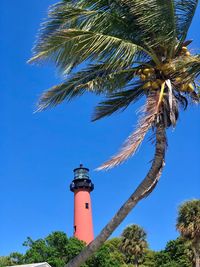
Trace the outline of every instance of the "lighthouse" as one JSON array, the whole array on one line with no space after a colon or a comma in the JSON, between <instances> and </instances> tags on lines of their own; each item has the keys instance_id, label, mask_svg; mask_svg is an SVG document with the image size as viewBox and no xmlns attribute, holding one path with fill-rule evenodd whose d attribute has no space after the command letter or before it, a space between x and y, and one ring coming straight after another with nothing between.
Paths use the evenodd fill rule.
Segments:
<instances>
[{"instance_id":1,"label":"lighthouse","mask_svg":"<svg viewBox=\"0 0 200 267\"><path fill-rule=\"evenodd\" d=\"M87 245L88 244L94 239L93 227L92 216L92 210L90 192L92 192L94 188L94 186L89 176L89 169L84 167L81 163L78 168L74 169L74 178L71 184L70 185L70 189L74 194L74 237L78 238L80 240L85 241Z\"/></svg>"}]
</instances>

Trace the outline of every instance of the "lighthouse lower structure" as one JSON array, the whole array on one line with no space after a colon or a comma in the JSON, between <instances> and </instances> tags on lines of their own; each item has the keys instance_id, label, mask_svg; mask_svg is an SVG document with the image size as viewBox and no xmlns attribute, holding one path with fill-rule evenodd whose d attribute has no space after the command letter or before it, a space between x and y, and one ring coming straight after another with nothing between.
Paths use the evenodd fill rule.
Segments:
<instances>
[{"instance_id":1,"label":"lighthouse lower structure","mask_svg":"<svg viewBox=\"0 0 200 267\"><path fill-rule=\"evenodd\" d=\"M81 163L79 168L74 169L74 179L70 185L70 189L74 194L74 237L75 237L87 243L88 245L94 238L93 228L92 215L92 206L91 201L90 192L92 192L94 188L94 186L92 182L89 177L89 169L84 167Z\"/></svg>"}]
</instances>

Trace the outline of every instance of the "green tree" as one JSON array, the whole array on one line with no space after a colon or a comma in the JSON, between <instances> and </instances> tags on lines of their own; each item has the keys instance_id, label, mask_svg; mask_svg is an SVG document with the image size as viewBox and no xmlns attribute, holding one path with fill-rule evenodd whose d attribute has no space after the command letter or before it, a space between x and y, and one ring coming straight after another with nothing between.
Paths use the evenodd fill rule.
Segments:
<instances>
[{"instance_id":1,"label":"green tree","mask_svg":"<svg viewBox=\"0 0 200 267\"><path fill-rule=\"evenodd\" d=\"M119 250L119 244L121 243L121 239L119 238L113 238L111 239L106 241L102 247L95 253L93 257L91 257L89 261L87 261L88 266L91 267L122 267L122 266L126 267L125 261L125 257Z\"/></svg>"},{"instance_id":2,"label":"green tree","mask_svg":"<svg viewBox=\"0 0 200 267\"><path fill-rule=\"evenodd\" d=\"M12 253L8 256L0 256L0 267L10 266L15 265L19 265L24 263L23 254L17 252L13 252L15 253Z\"/></svg>"},{"instance_id":3,"label":"green tree","mask_svg":"<svg viewBox=\"0 0 200 267\"><path fill-rule=\"evenodd\" d=\"M161 251L157 252L153 252L153 255L152 260L154 263L153 267L169 267L167 266L174 267L192 267L191 259L190 255L191 251L191 247L181 238L177 238L176 240L172 240L168 242L167 243L165 249ZM149 265L144 265L147 266Z\"/></svg>"},{"instance_id":4,"label":"green tree","mask_svg":"<svg viewBox=\"0 0 200 267\"><path fill-rule=\"evenodd\" d=\"M119 153L98 168L106 169L116 166L133 155L150 129L155 130L155 154L150 171L136 190L94 241L67 266L79 266L100 247L138 202L152 192L158 181L164 165L166 146L166 129L171 126L175 127L179 112L179 106L187 107L188 101L199 102L197 91L197 79L200 73L200 54L192 55L187 48L191 41L186 40L187 34L199 0L171 0L167 1L149 0L98 0L76 0L72 1L64 0L50 7L48 19L42 26L41 33L34 50L34 54L30 62L53 61L65 78L62 83L51 88L41 96L38 106L39 111L59 104L65 100L70 100L89 92L99 95L105 95L106 99L97 106L93 119L94 121L126 108L142 97L146 98L146 103L136 131L132 133Z\"/></svg>"},{"instance_id":5,"label":"green tree","mask_svg":"<svg viewBox=\"0 0 200 267\"><path fill-rule=\"evenodd\" d=\"M156 260L155 258L156 252L155 252L151 250L147 250L145 256L144 261L142 265L139 266L142 267L157 267L156 264Z\"/></svg>"},{"instance_id":6,"label":"green tree","mask_svg":"<svg viewBox=\"0 0 200 267\"><path fill-rule=\"evenodd\" d=\"M67 256L65 262L68 262L76 256L82 251L85 246L85 243L84 242L77 239L78 238L71 237L73 238L69 238L69 241L65 248L67 252Z\"/></svg>"},{"instance_id":7,"label":"green tree","mask_svg":"<svg viewBox=\"0 0 200 267\"><path fill-rule=\"evenodd\" d=\"M181 267L192 267L191 260L191 256L190 258L191 252L191 246L181 238L177 238L176 240L172 240L168 242L166 246L165 251L169 256L171 260Z\"/></svg>"},{"instance_id":8,"label":"green tree","mask_svg":"<svg viewBox=\"0 0 200 267\"><path fill-rule=\"evenodd\" d=\"M47 262L53 267L62 267L73 258L80 253L83 248L85 247L85 243L73 237L69 239L64 232L57 231L50 234L47 237L34 240L28 236L27 240L22 244L28 248L24 255L16 252L11 254L6 257L0 257L0 267L23 264L35 263L42 262ZM80 267L121 267L124 263L124 267L126 267L125 262L125 258L123 254L119 251L119 244L122 240L119 238L112 238L114 239L107 240L103 246L84 264Z\"/></svg>"},{"instance_id":9,"label":"green tree","mask_svg":"<svg viewBox=\"0 0 200 267\"><path fill-rule=\"evenodd\" d=\"M24 263L24 255L20 253L16 252L14 252L10 254L9 257L12 264L10 265L20 265Z\"/></svg>"},{"instance_id":10,"label":"green tree","mask_svg":"<svg viewBox=\"0 0 200 267\"><path fill-rule=\"evenodd\" d=\"M200 200L191 200L193 201L188 201L181 205L179 209L179 212L177 220L177 225L176 225L178 230L182 236L182 237L191 242L191 246L192 246L195 258L196 265L194 266L199 267L200 267Z\"/></svg>"},{"instance_id":11,"label":"green tree","mask_svg":"<svg viewBox=\"0 0 200 267\"><path fill-rule=\"evenodd\" d=\"M135 265L135 267L138 267L139 263L141 263L144 261L144 257L148 246L147 244L146 237L146 233L142 228L137 225L131 225L127 227L126 227L121 236L122 236L122 240L120 246L121 251L123 252L126 258L126 263L131 263Z\"/></svg>"},{"instance_id":12,"label":"green tree","mask_svg":"<svg viewBox=\"0 0 200 267\"><path fill-rule=\"evenodd\" d=\"M66 234L62 232L54 232L43 239L39 239L35 241L30 238L30 236L24 243L24 247L25 245L28 249L23 257L24 264L25 263L34 263L46 261L47 262L53 267L62 267L69 261L81 252L81 251L85 246L84 242L81 241L75 238L67 238Z\"/></svg>"},{"instance_id":13,"label":"green tree","mask_svg":"<svg viewBox=\"0 0 200 267\"><path fill-rule=\"evenodd\" d=\"M0 256L0 267L3 267L12 265L12 263L10 259L10 257L6 256Z\"/></svg>"}]
</instances>

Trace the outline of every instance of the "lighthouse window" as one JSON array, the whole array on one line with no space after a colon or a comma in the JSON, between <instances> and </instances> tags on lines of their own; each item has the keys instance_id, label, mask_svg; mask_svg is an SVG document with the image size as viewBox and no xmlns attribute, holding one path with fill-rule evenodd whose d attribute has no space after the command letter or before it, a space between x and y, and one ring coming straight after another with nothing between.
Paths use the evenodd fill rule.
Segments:
<instances>
[{"instance_id":1,"label":"lighthouse window","mask_svg":"<svg viewBox=\"0 0 200 267\"><path fill-rule=\"evenodd\" d=\"M76 232L76 226L74 226L74 232Z\"/></svg>"},{"instance_id":2,"label":"lighthouse window","mask_svg":"<svg viewBox=\"0 0 200 267\"><path fill-rule=\"evenodd\" d=\"M89 209L89 203L85 203L85 208L88 209Z\"/></svg>"}]
</instances>

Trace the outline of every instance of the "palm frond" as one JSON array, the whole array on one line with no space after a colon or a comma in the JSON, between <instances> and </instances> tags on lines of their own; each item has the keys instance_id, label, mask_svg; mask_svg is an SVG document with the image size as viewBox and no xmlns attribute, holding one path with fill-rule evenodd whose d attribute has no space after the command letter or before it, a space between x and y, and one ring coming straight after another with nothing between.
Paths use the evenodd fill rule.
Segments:
<instances>
[{"instance_id":1,"label":"palm frond","mask_svg":"<svg viewBox=\"0 0 200 267\"><path fill-rule=\"evenodd\" d=\"M175 6L177 22L177 36L180 41L180 43L179 48L185 40L186 37L190 26L195 12L198 4L198 0L175 0Z\"/></svg>"},{"instance_id":2,"label":"palm frond","mask_svg":"<svg viewBox=\"0 0 200 267\"><path fill-rule=\"evenodd\" d=\"M129 49L136 55L137 50L143 56L149 55L157 64L159 61L156 55L158 51L154 51L151 47L157 48L158 43L163 45L169 39L168 45L172 45L172 36L175 30L173 26L174 21L172 0L168 1L163 4L161 0L140 1L116 0L111 2L107 0L91 1L85 1L66 1L52 6L49 12L49 16L47 20L42 26L38 40L34 50L34 55L29 62L38 62L43 59L51 59L56 62L57 66L68 69L81 63L89 58L92 60L105 60L105 56L114 58L113 55L116 54L118 59L119 55L123 61L129 61L125 55L129 55ZM60 60L62 65L57 65ZM120 51L117 49L120 45ZM100 45L100 49L96 48ZM123 53L121 50L123 45ZM170 15L166 16L167 12Z\"/></svg>"},{"instance_id":3,"label":"palm frond","mask_svg":"<svg viewBox=\"0 0 200 267\"><path fill-rule=\"evenodd\" d=\"M175 43L176 31L175 16L174 5L174 1L170 0L166 1L158 0L134 0L136 1L128 0L121 0L117 1L122 5L126 5L129 9L129 16L132 21L132 25L131 25L133 29L137 28L137 34L135 37L138 42L142 41L146 43L155 49L160 44L165 45L166 47L167 43L171 48L171 42Z\"/></svg>"},{"instance_id":4,"label":"palm frond","mask_svg":"<svg viewBox=\"0 0 200 267\"><path fill-rule=\"evenodd\" d=\"M100 62L103 61L109 65L107 66L117 66L121 68L123 67L132 65L134 61L135 57L140 49L137 45L134 44L115 37L93 32L89 31L80 30L74 29L70 29L66 30L60 30L55 34L43 41L37 46L35 56L28 62L32 62L44 60L51 60L55 62L58 67L65 70L72 66L74 67L83 62L87 60L96 60Z\"/></svg>"},{"instance_id":5,"label":"palm frond","mask_svg":"<svg viewBox=\"0 0 200 267\"><path fill-rule=\"evenodd\" d=\"M200 74L200 56L198 55L194 56L187 56L189 57L180 56L171 61L171 65L172 69L171 77L178 77L176 76L182 77L183 81L184 82L186 83L192 80L195 80Z\"/></svg>"},{"instance_id":6,"label":"palm frond","mask_svg":"<svg viewBox=\"0 0 200 267\"><path fill-rule=\"evenodd\" d=\"M152 126L155 121L158 110L158 97L154 95L157 93L155 92L147 98L147 102L144 108L146 108L142 117L139 121L137 130L132 133L128 138L125 143L120 152L102 165L98 168L97 169L97 170L108 169L116 166L120 164L127 159L136 152L137 149L143 140L145 136L148 131Z\"/></svg>"},{"instance_id":7,"label":"palm frond","mask_svg":"<svg viewBox=\"0 0 200 267\"><path fill-rule=\"evenodd\" d=\"M132 103L133 103L138 100L138 99L144 95L144 90L142 87L143 84L138 85L140 86L136 86L132 89L120 92L115 93L108 96L108 100L99 103L99 104L96 108L94 115L92 120L95 121L104 117L109 116L116 112L123 111Z\"/></svg>"},{"instance_id":8,"label":"palm frond","mask_svg":"<svg viewBox=\"0 0 200 267\"><path fill-rule=\"evenodd\" d=\"M86 92L91 92L96 94L107 93L111 93L115 91L121 90L128 83L132 80L137 70L137 68L124 69L120 70L113 71L112 69L107 69L106 64L100 64L98 65L92 65L85 70L76 73L70 78L64 82L51 88L45 92L44 92L39 101L38 106L38 111L41 111L49 107L55 106L59 104L65 100L70 100L76 97L80 96Z\"/></svg>"},{"instance_id":9,"label":"palm frond","mask_svg":"<svg viewBox=\"0 0 200 267\"><path fill-rule=\"evenodd\" d=\"M41 25L40 34L40 39L46 38L50 35L55 33L57 30L62 29L76 28L77 29L87 30L104 33L109 31L109 33L114 32L118 33L119 35L125 31L126 33L130 32L129 25L115 12L109 11L104 8L97 9L94 5L92 6L88 5L87 1L85 2L78 1L77 3L59 3L54 5L50 8L47 20Z\"/></svg>"},{"instance_id":10,"label":"palm frond","mask_svg":"<svg viewBox=\"0 0 200 267\"><path fill-rule=\"evenodd\" d=\"M198 78L200 75L200 56L199 56L196 58L197 60L193 62L191 61L190 63L189 61L187 65L186 65L188 73L188 76L192 79L190 80L194 79L193 80Z\"/></svg>"}]
</instances>

